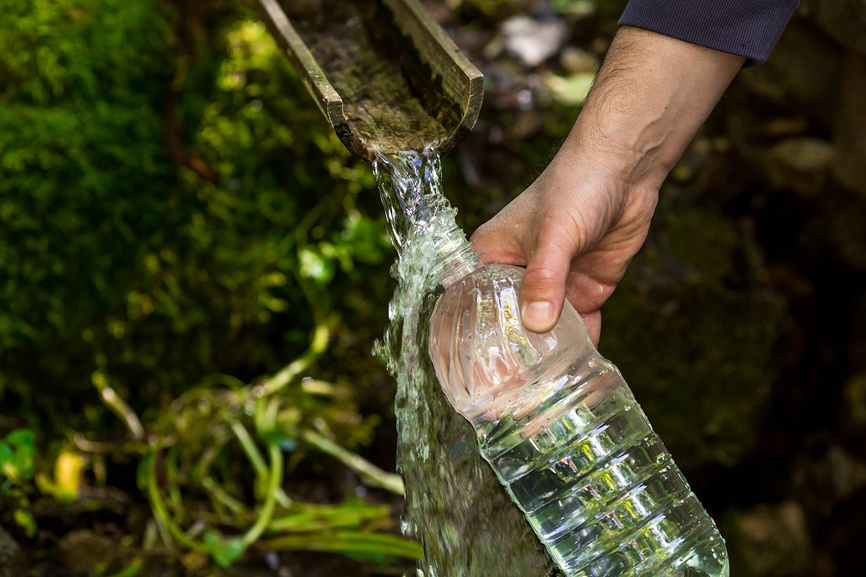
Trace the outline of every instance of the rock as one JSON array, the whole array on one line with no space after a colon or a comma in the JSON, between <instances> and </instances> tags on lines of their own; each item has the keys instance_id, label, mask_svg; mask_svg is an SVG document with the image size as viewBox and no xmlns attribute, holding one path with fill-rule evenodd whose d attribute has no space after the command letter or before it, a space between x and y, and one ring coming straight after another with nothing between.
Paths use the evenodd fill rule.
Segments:
<instances>
[{"instance_id":1,"label":"rock","mask_svg":"<svg viewBox=\"0 0 866 577\"><path fill-rule=\"evenodd\" d=\"M560 50L568 37L568 28L562 20L557 19L542 21L535 20L526 16L515 16L505 21L501 28L504 38L505 49L512 55L516 57L525 65L529 67L535 67L554 55Z\"/></svg>"},{"instance_id":2,"label":"rock","mask_svg":"<svg viewBox=\"0 0 866 577\"><path fill-rule=\"evenodd\" d=\"M866 94L866 56L849 52L845 61L839 106L836 110L836 124L834 134L834 144L836 151L836 157L833 166L833 174L844 186L866 197L866 173L863 168L866 163L866 106L864 106L864 94Z\"/></svg>"},{"instance_id":3,"label":"rock","mask_svg":"<svg viewBox=\"0 0 866 577\"><path fill-rule=\"evenodd\" d=\"M740 80L753 92L789 110L793 110L808 117L819 119L824 125L831 126L834 120L834 108L833 103L837 102L841 71L842 50L834 42L819 31L801 22L792 22L781 36L770 58L764 65L744 70L740 75Z\"/></svg>"},{"instance_id":4,"label":"rock","mask_svg":"<svg viewBox=\"0 0 866 577\"><path fill-rule=\"evenodd\" d=\"M845 389L846 406L848 419L852 426L856 428L866 428L866 372L860 372L852 377L848 382ZM862 344L859 349L863 351Z\"/></svg>"},{"instance_id":5,"label":"rock","mask_svg":"<svg viewBox=\"0 0 866 577\"><path fill-rule=\"evenodd\" d=\"M766 154L765 161L765 170L769 181L774 187L791 189L806 197L812 197L820 194L826 184L829 167L834 155L834 148L830 143L822 139L809 137L799 137L786 139L773 146Z\"/></svg>"},{"instance_id":6,"label":"rock","mask_svg":"<svg viewBox=\"0 0 866 577\"><path fill-rule=\"evenodd\" d=\"M866 0L820 0L815 3L814 9L816 21L820 27L843 45L860 53L866 55L866 7Z\"/></svg>"},{"instance_id":7,"label":"rock","mask_svg":"<svg viewBox=\"0 0 866 577\"><path fill-rule=\"evenodd\" d=\"M443 25L451 21L453 14L451 9L448 4L443 0L421 0L425 10L432 19L438 24ZM293 0L295 3L297 0Z\"/></svg>"},{"instance_id":8,"label":"rock","mask_svg":"<svg viewBox=\"0 0 866 577\"><path fill-rule=\"evenodd\" d=\"M533 135L538 133L543 127L543 120L541 116L537 111L531 109L529 110L521 110L516 116L513 128L514 137L521 141L529 138Z\"/></svg>"},{"instance_id":9,"label":"rock","mask_svg":"<svg viewBox=\"0 0 866 577\"><path fill-rule=\"evenodd\" d=\"M829 448L827 455L827 462L834 490L840 499L847 499L866 486L866 464L854 458L840 446L834 445Z\"/></svg>"},{"instance_id":10,"label":"rock","mask_svg":"<svg viewBox=\"0 0 866 577\"><path fill-rule=\"evenodd\" d=\"M58 543L58 549L60 560L67 569L72 572L84 572L91 571L98 565L107 564L119 557L120 553L117 543L111 539L88 529L75 529L63 536Z\"/></svg>"},{"instance_id":11,"label":"rock","mask_svg":"<svg viewBox=\"0 0 866 577\"><path fill-rule=\"evenodd\" d=\"M792 475L794 490L798 500L811 512L829 516L839 505L866 488L866 464L840 445L834 444L826 448L822 453L818 452L808 457L802 457L798 460Z\"/></svg>"},{"instance_id":12,"label":"rock","mask_svg":"<svg viewBox=\"0 0 866 577\"><path fill-rule=\"evenodd\" d=\"M836 254L852 271L866 271L866 229L863 225L866 220L866 203L857 198L852 198L850 202L839 201L834 204L835 212L823 211L827 217L821 220L827 223L823 231L817 229L814 234L824 236Z\"/></svg>"},{"instance_id":13,"label":"rock","mask_svg":"<svg viewBox=\"0 0 866 577\"><path fill-rule=\"evenodd\" d=\"M741 513L736 523L736 534L731 536L737 555L746 566L744 573L758 577L764 576L781 577L805 574L801 571L811 563L813 554L807 527L805 512L799 503L790 501L775 505L761 505L745 512Z\"/></svg>"},{"instance_id":14,"label":"rock","mask_svg":"<svg viewBox=\"0 0 866 577\"><path fill-rule=\"evenodd\" d=\"M27 574L27 567L26 559L23 552L17 542L0 526L0 577L22 577Z\"/></svg>"},{"instance_id":15,"label":"rock","mask_svg":"<svg viewBox=\"0 0 866 577\"><path fill-rule=\"evenodd\" d=\"M599 67L599 60L596 55L588 51L572 46L566 46L560 55L560 64L567 74L579 74L586 73L595 74Z\"/></svg>"},{"instance_id":16,"label":"rock","mask_svg":"<svg viewBox=\"0 0 866 577\"><path fill-rule=\"evenodd\" d=\"M322 0L293 0L293 2L288 3L283 7L287 15L291 18L308 18L313 15L322 10Z\"/></svg>"}]
</instances>

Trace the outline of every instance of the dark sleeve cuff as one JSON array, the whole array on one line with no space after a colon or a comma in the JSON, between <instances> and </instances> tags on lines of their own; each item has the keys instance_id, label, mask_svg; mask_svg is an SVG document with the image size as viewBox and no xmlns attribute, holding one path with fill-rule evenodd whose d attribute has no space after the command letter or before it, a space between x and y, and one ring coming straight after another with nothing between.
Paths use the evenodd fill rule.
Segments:
<instances>
[{"instance_id":1,"label":"dark sleeve cuff","mask_svg":"<svg viewBox=\"0 0 866 577\"><path fill-rule=\"evenodd\" d=\"M618 24L637 27L724 52L744 56L748 59L747 66L764 63L769 55L800 0L630 0Z\"/></svg>"}]
</instances>

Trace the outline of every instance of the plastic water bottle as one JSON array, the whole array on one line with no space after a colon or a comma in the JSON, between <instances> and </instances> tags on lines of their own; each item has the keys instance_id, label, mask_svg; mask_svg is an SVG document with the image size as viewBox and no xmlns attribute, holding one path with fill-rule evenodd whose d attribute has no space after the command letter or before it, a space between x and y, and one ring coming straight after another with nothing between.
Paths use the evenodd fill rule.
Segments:
<instances>
[{"instance_id":1,"label":"plastic water bottle","mask_svg":"<svg viewBox=\"0 0 866 577\"><path fill-rule=\"evenodd\" d=\"M431 316L429 351L438 378L449 401L476 429L480 450L561 570L569 577L728 577L729 567L724 541L635 399L617 368L599 354L590 341L584 321L567 301L557 326L541 335L524 330L518 304L523 269L482 263L458 229L441 236L435 273L445 288Z\"/></svg>"}]
</instances>

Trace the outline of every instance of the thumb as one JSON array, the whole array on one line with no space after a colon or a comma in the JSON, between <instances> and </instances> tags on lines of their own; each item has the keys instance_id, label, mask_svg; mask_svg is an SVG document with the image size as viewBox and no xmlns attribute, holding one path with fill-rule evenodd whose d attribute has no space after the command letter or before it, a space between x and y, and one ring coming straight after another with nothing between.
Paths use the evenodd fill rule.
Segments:
<instances>
[{"instance_id":1,"label":"thumb","mask_svg":"<svg viewBox=\"0 0 866 577\"><path fill-rule=\"evenodd\" d=\"M565 286L573 253L569 248L556 243L539 243L539 247L530 258L523 278L520 298L521 318L525 327L532 332L541 333L551 330L558 320L562 310L565 297Z\"/></svg>"}]
</instances>

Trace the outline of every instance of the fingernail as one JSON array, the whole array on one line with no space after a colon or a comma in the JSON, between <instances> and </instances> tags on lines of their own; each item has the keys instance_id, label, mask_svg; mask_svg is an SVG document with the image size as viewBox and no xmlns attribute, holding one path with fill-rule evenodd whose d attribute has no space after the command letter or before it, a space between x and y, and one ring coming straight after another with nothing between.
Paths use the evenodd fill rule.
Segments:
<instances>
[{"instance_id":1,"label":"fingernail","mask_svg":"<svg viewBox=\"0 0 866 577\"><path fill-rule=\"evenodd\" d=\"M521 315L524 325L530 330L537 332L543 332L553 321L553 307L551 303L544 301L540 301L528 304L523 310Z\"/></svg>"}]
</instances>

